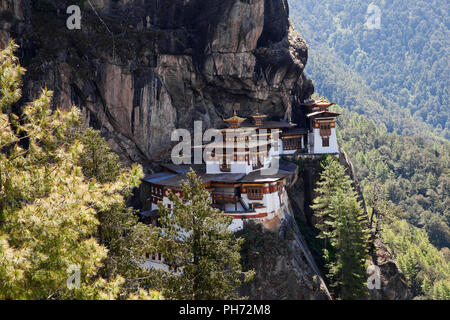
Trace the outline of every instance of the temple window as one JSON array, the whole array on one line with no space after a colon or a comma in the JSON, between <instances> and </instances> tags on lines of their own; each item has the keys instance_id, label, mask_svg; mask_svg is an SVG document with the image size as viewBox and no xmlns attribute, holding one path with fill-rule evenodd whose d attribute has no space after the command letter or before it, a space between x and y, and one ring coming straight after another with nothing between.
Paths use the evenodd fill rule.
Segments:
<instances>
[{"instance_id":1,"label":"temple window","mask_svg":"<svg viewBox=\"0 0 450 320\"><path fill-rule=\"evenodd\" d=\"M331 124L329 123L322 123L324 124L320 124L320 135L323 136L331 136Z\"/></svg>"},{"instance_id":2,"label":"temple window","mask_svg":"<svg viewBox=\"0 0 450 320\"><path fill-rule=\"evenodd\" d=\"M263 195L262 188L249 188L251 187L247 188L247 196L249 200L261 200L263 199Z\"/></svg>"},{"instance_id":3,"label":"temple window","mask_svg":"<svg viewBox=\"0 0 450 320\"><path fill-rule=\"evenodd\" d=\"M283 149L288 150L293 150L300 149L301 145L301 141L300 138L286 138L284 139L283 140Z\"/></svg>"}]
</instances>

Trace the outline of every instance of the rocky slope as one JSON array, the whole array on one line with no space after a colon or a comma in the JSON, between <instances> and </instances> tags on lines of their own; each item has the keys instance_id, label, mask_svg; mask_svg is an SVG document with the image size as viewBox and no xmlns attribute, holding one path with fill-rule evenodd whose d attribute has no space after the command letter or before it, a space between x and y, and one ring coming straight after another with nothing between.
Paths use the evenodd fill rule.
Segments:
<instances>
[{"instance_id":1,"label":"rocky slope","mask_svg":"<svg viewBox=\"0 0 450 320\"><path fill-rule=\"evenodd\" d=\"M125 160L151 164L170 144L170 134L174 128L192 129L194 120L203 120L203 128L222 126L222 119L231 115L233 109L238 109L243 116L258 108L274 118L290 117L292 107L314 92L312 83L304 77L303 70L307 60L307 45L288 21L287 0L210 0L207 5L204 0L157 0L87 1L1 0L0 47L12 36L21 46L20 57L28 71L24 93L25 100L37 95L41 87L46 86L55 92L54 104L62 108L69 108L74 104L83 109L91 125L101 129L111 145ZM81 30L68 30L66 9L69 4L83 3Z\"/></svg>"},{"instance_id":2,"label":"rocky slope","mask_svg":"<svg viewBox=\"0 0 450 320\"><path fill-rule=\"evenodd\" d=\"M241 288L240 294L251 299L272 300L327 300L331 298L326 285L316 266L311 254L300 234L295 221L289 212L285 212L277 230L270 230L258 224L248 224L240 234L246 240L243 249L243 265L246 270L251 269L255 270L255 278Z\"/></svg>"},{"instance_id":3,"label":"rocky slope","mask_svg":"<svg viewBox=\"0 0 450 320\"><path fill-rule=\"evenodd\" d=\"M309 248L298 227L295 217L295 212L287 195L285 195L283 202L286 207L274 218L261 224L257 224L250 222L245 224L243 231L238 232L238 236L244 237L245 241L242 252L242 263L245 270L255 269L255 279L241 288L241 295L254 299L271 300L275 299L290 300L327 300L332 298L323 277Z\"/></svg>"}]
</instances>

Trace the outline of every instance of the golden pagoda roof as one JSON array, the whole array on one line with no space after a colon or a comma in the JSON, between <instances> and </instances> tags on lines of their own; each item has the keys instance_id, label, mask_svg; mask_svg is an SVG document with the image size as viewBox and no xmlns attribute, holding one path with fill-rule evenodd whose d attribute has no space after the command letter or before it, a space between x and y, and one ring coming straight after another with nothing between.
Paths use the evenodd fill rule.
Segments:
<instances>
[{"instance_id":1,"label":"golden pagoda roof","mask_svg":"<svg viewBox=\"0 0 450 320\"><path fill-rule=\"evenodd\" d=\"M246 118L242 118L237 116L236 111L237 110L234 110L234 114L233 117L226 119L223 121L228 122L237 121L242 122L246 120Z\"/></svg>"},{"instance_id":2,"label":"golden pagoda roof","mask_svg":"<svg viewBox=\"0 0 450 320\"><path fill-rule=\"evenodd\" d=\"M257 108L256 113L250 116L251 119L252 117L253 123L253 124L257 126L261 126L262 124L266 117L267 119L267 115L261 114L259 112L259 108Z\"/></svg>"},{"instance_id":3,"label":"golden pagoda roof","mask_svg":"<svg viewBox=\"0 0 450 320\"><path fill-rule=\"evenodd\" d=\"M246 120L246 118L242 118L237 116L236 111L235 109L233 117L226 119L223 121L229 124L231 128L235 128L239 127L242 122Z\"/></svg>"},{"instance_id":4,"label":"golden pagoda roof","mask_svg":"<svg viewBox=\"0 0 450 320\"><path fill-rule=\"evenodd\" d=\"M258 107L255 114L250 116L250 117L255 118L266 118L267 116L268 115L261 114L259 113L259 109Z\"/></svg>"},{"instance_id":5,"label":"golden pagoda roof","mask_svg":"<svg viewBox=\"0 0 450 320\"><path fill-rule=\"evenodd\" d=\"M329 106L334 105L334 103L326 101L323 96L320 100L316 100L313 104L313 105L324 106Z\"/></svg>"}]
</instances>

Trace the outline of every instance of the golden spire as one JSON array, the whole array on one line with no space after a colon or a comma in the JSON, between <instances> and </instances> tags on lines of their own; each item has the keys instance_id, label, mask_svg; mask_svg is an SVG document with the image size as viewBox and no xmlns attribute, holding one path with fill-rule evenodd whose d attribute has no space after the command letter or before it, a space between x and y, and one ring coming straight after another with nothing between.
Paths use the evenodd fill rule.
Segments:
<instances>
[{"instance_id":1,"label":"golden spire","mask_svg":"<svg viewBox=\"0 0 450 320\"><path fill-rule=\"evenodd\" d=\"M333 105L335 104L331 102L327 102L323 96L320 100L316 100L314 104L312 105L315 106L324 107L328 107L332 105Z\"/></svg>"},{"instance_id":2,"label":"golden spire","mask_svg":"<svg viewBox=\"0 0 450 320\"><path fill-rule=\"evenodd\" d=\"M267 116L268 115L260 114L259 111L259 107L257 106L256 112L255 114L250 116L252 118L254 126L261 126L263 121Z\"/></svg>"},{"instance_id":3,"label":"golden spire","mask_svg":"<svg viewBox=\"0 0 450 320\"><path fill-rule=\"evenodd\" d=\"M231 128L239 128L241 123L246 120L246 118L242 118L237 116L237 113L235 108L234 110L233 117L224 120L229 126Z\"/></svg>"}]
</instances>

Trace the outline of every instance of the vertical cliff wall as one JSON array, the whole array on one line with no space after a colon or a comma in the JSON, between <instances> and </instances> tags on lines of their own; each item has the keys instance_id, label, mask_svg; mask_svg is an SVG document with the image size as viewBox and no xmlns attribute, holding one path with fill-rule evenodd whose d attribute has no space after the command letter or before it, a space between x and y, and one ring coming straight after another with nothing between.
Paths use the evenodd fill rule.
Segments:
<instances>
[{"instance_id":1,"label":"vertical cliff wall","mask_svg":"<svg viewBox=\"0 0 450 320\"><path fill-rule=\"evenodd\" d=\"M21 46L20 59L28 71L25 81L24 99L33 98L44 85L55 92L54 105L69 109L73 103L83 109L90 124L101 129L112 147L125 160L147 164L170 145L170 134L174 128L192 129L194 120L204 121L204 127L221 127L223 118L230 115L235 107L243 115L247 115L258 107L273 118L289 118L293 107L313 92L312 83L302 74L307 60L307 45L289 22L287 0L182 0L76 1L83 4L81 30L68 30L66 26L66 7L75 1L28 0L1 0L0 47L12 36Z\"/></svg>"},{"instance_id":2,"label":"vertical cliff wall","mask_svg":"<svg viewBox=\"0 0 450 320\"><path fill-rule=\"evenodd\" d=\"M241 288L241 294L251 299L314 300L328 300L332 298L319 268L307 244L298 227L295 217L295 212L288 196L284 194L283 199L284 206L282 211L274 218L261 224L256 224L251 222L244 225L244 230L237 234L246 240L242 250L242 263L245 270L251 269L255 270L255 279Z\"/></svg>"}]
</instances>

